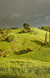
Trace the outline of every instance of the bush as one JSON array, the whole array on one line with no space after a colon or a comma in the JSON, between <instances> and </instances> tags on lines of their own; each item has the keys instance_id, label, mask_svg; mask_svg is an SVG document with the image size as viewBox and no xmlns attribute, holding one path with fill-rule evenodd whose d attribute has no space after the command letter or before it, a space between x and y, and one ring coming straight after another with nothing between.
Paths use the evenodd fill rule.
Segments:
<instances>
[{"instance_id":1,"label":"bush","mask_svg":"<svg viewBox=\"0 0 50 78\"><path fill-rule=\"evenodd\" d=\"M11 36L8 36L6 40L9 42L13 41L14 39L14 35L9 35Z\"/></svg>"},{"instance_id":2,"label":"bush","mask_svg":"<svg viewBox=\"0 0 50 78\"><path fill-rule=\"evenodd\" d=\"M27 33L28 32L25 28L23 31L23 33Z\"/></svg>"},{"instance_id":3,"label":"bush","mask_svg":"<svg viewBox=\"0 0 50 78\"><path fill-rule=\"evenodd\" d=\"M7 31L7 28L5 27L2 29Z\"/></svg>"},{"instance_id":4,"label":"bush","mask_svg":"<svg viewBox=\"0 0 50 78\"><path fill-rule=\"evenodd\" d=\"M5 41L5 38L1 37L0 36L0 41Z\"/></svg>"}]
</instances>

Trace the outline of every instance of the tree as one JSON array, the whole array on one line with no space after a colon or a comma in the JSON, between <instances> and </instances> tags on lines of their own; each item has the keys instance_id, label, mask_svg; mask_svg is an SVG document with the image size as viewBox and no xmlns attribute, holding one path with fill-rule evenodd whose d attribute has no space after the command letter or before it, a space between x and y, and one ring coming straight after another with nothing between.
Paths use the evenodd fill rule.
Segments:
<instances>
[{"instance_id":1,"label":"tree","mask_svg":"<svg viewBox=\"0 0 50 78\"><path fill-rule=\"evenodd\" d=\"M7 30L5 26L3 29L3 30Z\"/></svg>"},{"instance_id":2,"label":"tree","mask_svg":"<svg viewBox=\"0 0 50 78\"><path fill-rule=\"evenodd\" d=\"M26 23L24 23L23 26L26 30L29 30L30 29L30 25Z\"/></svg>"},{"instance_id":3,"label":"tree","mask_svg":"<svg viewBox=\"0 0 50 78\"><path fill-rule=\"evenodd\" d=\"M13 41L14 39L14 35L9 35L6 40L9 42Z\"/></svg>"}]
</instances>

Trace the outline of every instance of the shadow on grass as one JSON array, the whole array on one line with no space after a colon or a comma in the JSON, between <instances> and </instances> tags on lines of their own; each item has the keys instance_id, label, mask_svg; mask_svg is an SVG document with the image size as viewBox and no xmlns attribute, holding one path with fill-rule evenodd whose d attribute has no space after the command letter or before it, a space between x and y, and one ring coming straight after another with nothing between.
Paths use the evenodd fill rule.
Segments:
<instances>
[{"instance_id":1,"label":"shadow on grass","mask_svg":"<svg viewBox=\"0 0 50 78\"><path fill-rule=\"evenodd\" d=\"M23 34L25 32L18 32L18 34ZM27 33L28 33L28 32L27 31Z\"/></svg>"},{"instance_id":2,"label":"shadow on grass","mask_svg":"<svg viewBox=\"0 0 50 78\"><path fill-rule=\"evenodd\" d=\"M42 41L35 40L31 40L31 42L33 42L39 45L44 46L45 46L45 43L40 42Z\"/></svg>"},{"instance_id":3,"label":"shadow on grass","mask_svg":"<svg viewBox=\"0 0 50 78\"><path fill-rule=\"evenodd\" d=\"M16 75L18 76L12 76L8 75L10 76L6 75L2 75L1 77L0 75L0 78L23 78L23 77Z\"/></svg>"},{"instance_id":4,"label":"shadow on grass","mask_svg":"<svg viewBox=\"0 0 50 78\"><path fill-rule=\"evenodd\" d=\"M20 50L22 51L15 53L14 51L14 54L20 55L28 53L32 51L33 50L30 49L26 50Z\"/></svg>"},{"instance_id":5,"label":"shadow on grass","mask_svg":"<svg viewBox=\"0 0 50 78\"><path fill-rule=\"evenodd\" d=\"M13 29L20 29L18 28L10 28Z\"/></svg>"}]
</instances>

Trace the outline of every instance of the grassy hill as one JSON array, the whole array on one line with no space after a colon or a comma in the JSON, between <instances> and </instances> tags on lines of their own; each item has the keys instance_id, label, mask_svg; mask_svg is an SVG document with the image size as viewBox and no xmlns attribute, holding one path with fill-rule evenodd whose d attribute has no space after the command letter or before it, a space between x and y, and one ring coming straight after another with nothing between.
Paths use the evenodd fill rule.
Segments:
<instances>
[{"instance_id":1,"label":"grassy hill","mask_svg":"<svg viewBox=\"0 0 50 78\"><path fill-rule=\"evenodd\" d=\"M12 29L10 34L8 35L14 35L14 37L15 37L13 42L9 42L5 41L0 42L0 50L4 50L5 48L6 51L10 49L11 51L11 52L7 54L10 56L6 57L0 57L0 74L1 76L0 77L5 78L3 77L7 78L8 77L9 78L9 76L13 78L13 77L18 78L31 78L29 77L34 78L50 78L50 47L47 45L46 47L45 42L45 37L46 31L38 29L39 28L30 28L35 31L34 32L24 33L18 33L23 29L19 28L21 29ZM47 32L47 37L48 35L47 40L48 42L49 40L49 32ZM29 52L28 49L31 49Z\"/></svg>"}]
</instances>

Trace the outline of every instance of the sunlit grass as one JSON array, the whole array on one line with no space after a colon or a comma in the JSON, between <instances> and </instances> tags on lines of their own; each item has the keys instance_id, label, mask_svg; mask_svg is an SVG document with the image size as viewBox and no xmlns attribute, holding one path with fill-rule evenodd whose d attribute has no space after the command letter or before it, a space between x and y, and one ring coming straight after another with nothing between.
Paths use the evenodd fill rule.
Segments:
<instances>
[{"instance_id":1,"label":"sunlit grass","mask_svg":"<svg viewBox=\"0 0 50 78\"><path fill-rule=\"evenodd\" d=\"M0 42L0 50L5 50L3 49L11 48L11 54L10 52L8 57L0 57L0 70L3 70L1 71L0 72L1 78L4 78L5 75L5 78L9 78L9 76L13 78L13 77L16 78L14 77L19 78L50 78L50 47L47 45L46 47L45 42L45 37L46 31L38 29L39 28L30 28L35 30L34 31L37 33L35 35L33 31L33 33L20 33L22 34L18 33L22 30L21 29L17 29L11 30L10 36L11 34L14 35L15 39L14 37L14 42L13 43L11 42L5 42L7 41ZM24 53L21 53L21 50L27 50L25 49L30 48L33 50L28 52ZM47 40L48 42L49 40L49 32L47 32L47 37L48 35ZM14 49L18 50L18 53L16 53L15 54Z\"/></svg>"},{"instance_id":2,"label":"sunlit grass","mask_svg":"<svg viewBox=\"0 0 50 78\"><path fill-rule=\"evenodd\" d=\"M28 61L21 59L22 60L17 59L13 60L15 59L2 59L2 62L0 62L0 77L4 76L9 78L9 75L11 77L15 77L20 78L18 77L23 78L31 78L29 77L34 78L42 78L42 75L44 78L47 77L45 78L49 77L48 78L50 77L50 63L46 62L42 62L34 60L33 61L29 60L31 61L27 60ZM0 61L1 61L1 60L0 59Z\"/></svg>"}]
</instances>

